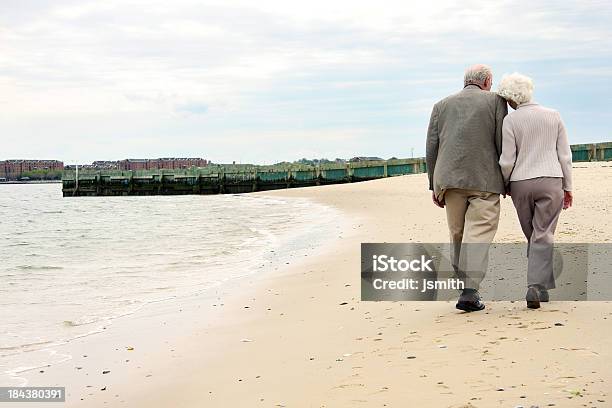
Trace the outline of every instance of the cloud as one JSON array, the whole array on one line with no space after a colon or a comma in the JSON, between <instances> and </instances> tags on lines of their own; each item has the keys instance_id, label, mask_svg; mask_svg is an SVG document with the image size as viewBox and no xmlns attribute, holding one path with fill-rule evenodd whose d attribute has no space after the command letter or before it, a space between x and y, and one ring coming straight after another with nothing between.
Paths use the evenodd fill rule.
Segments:
<instances>
[{"instance_id":1,"label":"cloud","mask_svg":"<svg viewBox=\"0 0 612 408\"><path fill-rule=\"evenodd\" d=\"M206 103L198 102L189 102L185 103L179 104L175 106L175 110L180 113L195 114L199 115L204 114L208 111L209 107Z\"/></svg>"},{"instance_id":2,"label":"cloud","mask_svg":"<svg viewBox=\"0 0 612 408\"><path fill-rule=\"evenodd\" d=\"M246 131L265 139L276 132L292 135L275 151L278 161L310 146L303 132L325 134L359 128L373 139L362 138L355 148L377 151L401 150L422 144L422 134L416 130L425 128L432 102L460 88L464 66L476 62L492 64L497 78L504 72L522 71L535 77L540 101L552 101L559 110L578 111L575 100L588 105L580 110L599 115L605 87L610 88L611 38L611 5L601 1L464 1L439 0L426 2L345 0L333 1L241 0L175 1L170 3L160 0L54 1L27 1L5 0L0 5L0 125L26 138L71 139L71 148L86 151L94 138L81 139L69 123L81 123L97 130L94 142L104 146L104 139L120 135L136 157L147 151L146 135L160 135L159 148L171 150L177 141L191 141L196 133L204 143L220 135L241 134ZM575 136L604 132L604 125L579 125L572 130ZM5 150L13 157L27 152L28 147L11 141ZM225 148L217 143L214 154L230 159L240 144ZM244 160L258 161L265 153L247 148ZM582 86L567 85L579 79Z\"/></svg>"}]
</instances>

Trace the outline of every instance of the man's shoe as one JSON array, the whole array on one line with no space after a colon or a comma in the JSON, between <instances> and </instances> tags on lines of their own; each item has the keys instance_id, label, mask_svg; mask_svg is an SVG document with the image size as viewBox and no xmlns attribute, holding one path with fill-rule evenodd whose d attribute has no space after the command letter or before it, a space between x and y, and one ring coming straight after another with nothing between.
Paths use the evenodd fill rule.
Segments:
<instances>
[{"instance_id":1,"label":"man's shoe","mask_svg":"<svg viewBox=\"0 0 612 408\"><path fill-rule=\"evenodd\" d=\"M539 292L540 303L541 302L549 302L549 295L548 290L544 289L540 289Z\"/></svg>"},{"instance_id":2,"label":"man's shoe","mask_svg":"<svg viewBox=\"0 0 612 408\"><path fill-rule=\"evenodd\" d=\"M479 292L473 289L466 289L459 298L455 308L468 312L479 311L485 309L485 305L481 302Z\"/></svg>"},{"instance_id":3,"label":"man's shoe","mask_svg":"<svg viewBox=\"0 0 612 408\"><path fill-rule=\"evenodd\" d=\"M539 292L537 288L533 286L532 286L528 288L526 295L526 297L527 307L531 309L536 309L540 308L540 299Z\"/></svg>"}]
</instances>

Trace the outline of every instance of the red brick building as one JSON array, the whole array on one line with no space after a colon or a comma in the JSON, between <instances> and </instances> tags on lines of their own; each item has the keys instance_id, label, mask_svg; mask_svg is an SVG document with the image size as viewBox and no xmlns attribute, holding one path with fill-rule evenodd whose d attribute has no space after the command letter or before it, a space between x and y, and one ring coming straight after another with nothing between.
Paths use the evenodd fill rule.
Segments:
<instances>
[{"instance_id":1,"label":"red brick building","mask_svg":"<svg viewBox=\"0 0 612 408\"><path fill-rule=\"evenodd\" d=\"M63 162L56 160L20 160L10 160L0 161L0 178L4 178L8 180L18 180L24 177L24 173L36 171L62 171L64 168Z\"/></svg>"},{"instance_id":2,"label":"red brick building","mask_svg":"<svg viewBox=\"0 0 612 408\"><path fill-rule=\"evenodd\" d=\"M119 162L119 168L122 170L145 170L149 169L149 159L125 159L120 161Z\"/></svg>"},{"instance_id":3,"label":"red brick building","mask_svg":"<svg viewBox=\"0 0 612 408\"><path fill-rule=\"evenodd\" d=\"M162 169L182 169L194 167L205 167L210 163L206 160L201 158L160 158L158 159L127 159L119 161L118 166L121 170L139 170Z\"/></svg>"}]
</instances>

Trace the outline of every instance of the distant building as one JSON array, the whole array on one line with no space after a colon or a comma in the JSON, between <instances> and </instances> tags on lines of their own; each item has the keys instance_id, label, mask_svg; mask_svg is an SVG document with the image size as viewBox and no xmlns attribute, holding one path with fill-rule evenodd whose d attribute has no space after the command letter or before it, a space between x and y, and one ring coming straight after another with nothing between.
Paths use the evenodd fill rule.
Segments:
<instances>
[{"instance_id":1,"label":"distant building","mask_svg":"<svg viewBox=\"0 0 612 408\"><path fill-rule=\"evenodd\" d=\"M56 160L30 160L18 159L16 160L10 160L0 161L0 178L3 178L7 180L19 180L23 178L28 178L32 172L40 172L44 173L47 172L51 173L63 170L64 167L63 162Z\"/></svg>"},{"instance_id":2,"label":"distant building","mask_svg":"<svg viewBox=\"0 0 612 408\"><path fill-rule=\"evenodd\" d=\"M351 162L372 161L380 161L385 160L379 157L372 157L360 156L358 157L354 157L349 160Z\"/></svg>"},{"instance_id":3,"label":"distant building","mask_svg":"<svg viewBox=\"0 0 612 408\"><path fill-rule=\"evenodd\" d=\"M210 163L206 160L201 158L159 158L157 159L126 159L118 162L118 168L122 170L138 170L161 169L184 169L194 167L206 167Z\"/></svg>"},{"instance_id":4,"label":"distant building","mask_svg":"<svg viewBox=\"0 0 612 408\"><path fill-rule=\"evenodd\" d=\"M119 161L119 168L122 170L145 170L149 169L149 164L148 166L149 160L147 159L126 159Z\"/></svg>"},{"instance_id":5,"label":"distant building","mask_svg":"<svg viewBox=\"0 0 612 408\"><path fill-rule=\"evenodd\" d=\"M119 162L117 161L94 161L91 166L92 168L97 169L118 169L119 167Z\"/></svg>"},{"instance_id":6,"label":"distant building","mask_svg":"<svg viewBox=\"0 0 612 408\"><path fill-rule=\"evenodd\" d=\"M114 169L123 170L144 170L167 169L182 169L194 167L204 167L209 165L210 161L200 158L159 158L157 159L127 159L116 161L95 161L91 164L78 164L79 169L94 170L110 170ZM66 170L73 170L77 167L74 165L67 165Z\"/></svg>"}]
</instances>

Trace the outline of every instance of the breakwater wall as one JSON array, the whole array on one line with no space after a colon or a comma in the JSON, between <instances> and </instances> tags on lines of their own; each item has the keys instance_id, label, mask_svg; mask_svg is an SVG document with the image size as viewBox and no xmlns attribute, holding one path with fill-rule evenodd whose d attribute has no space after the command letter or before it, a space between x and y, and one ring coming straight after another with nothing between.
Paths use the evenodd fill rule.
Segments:
<instances>
[{"instance_id":1,"label":"breakwater wall","mask_svg":"<svg viewBox=\"0 0 612 408\"><path fill-rule=\"evenodd\" d=\"M247 165L211 165L201 168L122 171L118 170L87 170L77 171L73 170L65 171L62 178L64 196L176 195L187 194L230 194L289 188L364 181L393 176L426 172L426 165L423 158L416 159L404 159L325 164L320 166L290 165L261 166Z\"/></svg>"},{"instance_id":2,"label":"breakwater wall","mask_svg":"<svg viewBox=\"0 0 612 408\"><path fill-rule=\"evenodd\" d=\"M571 145L572 157L573 162L606 161L612 160L612 142L604 142L606 143L582 144Z\"/></svg>"},{"instance_id":3,"label":"breakwater wall","mask_svg":"<svg viewBox=\"0 0 612 408\"><path fill-rule=\"evenodd\" d=\"M64 171L62 179L64 196L95 196L208 194L242 193L278 189L364 181L394 176L427 172L425 158L414 158L327 164L319 166L311 166L291 164L268 166L242 165L211 165L201 168L145 170L82 170L78 172L71 170ZM604 161L612 161L612 142L571 145L573 162Z\"/></svg>"}]
</instances>

